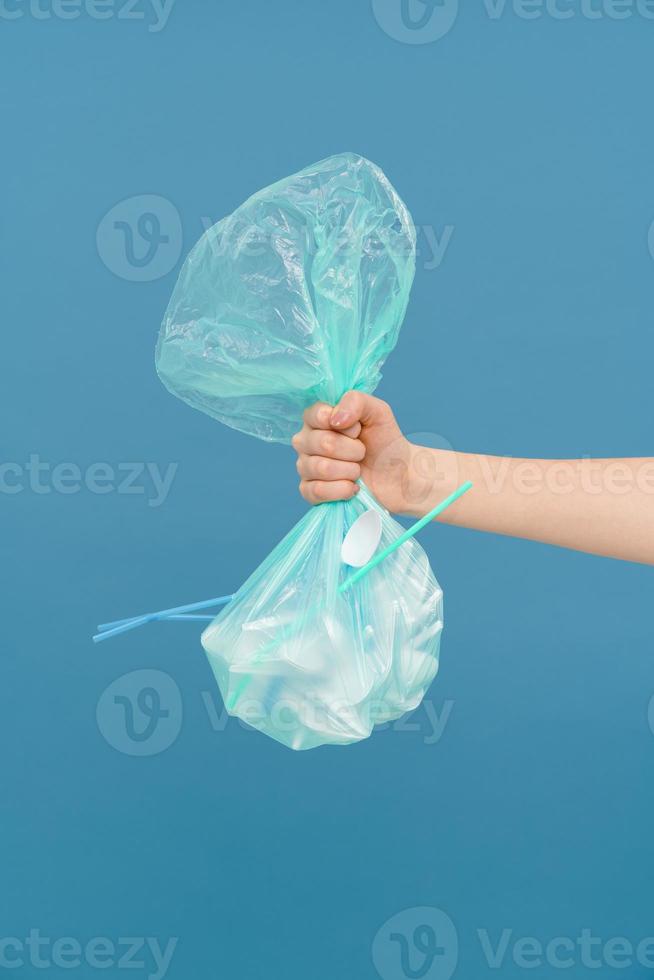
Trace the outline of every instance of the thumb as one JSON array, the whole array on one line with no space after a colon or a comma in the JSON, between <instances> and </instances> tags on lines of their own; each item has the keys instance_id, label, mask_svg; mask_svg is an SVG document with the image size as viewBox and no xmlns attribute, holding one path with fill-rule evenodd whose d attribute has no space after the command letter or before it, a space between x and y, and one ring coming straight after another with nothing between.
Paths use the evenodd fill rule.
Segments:
<instances>
[{"instance_id":1,"label":"thumb","mask_svg":"<svg viewBox=\"0 0 654 980\"><path fill-rule=\"evenodd\" d=\"M393 418L391 410L387 403L375 397L359 391L352 390L345 393L333 410L330 419L330 424L332 428L343 430L359 422L364 426L386 422Z\"/></svg>"}]
</instances>

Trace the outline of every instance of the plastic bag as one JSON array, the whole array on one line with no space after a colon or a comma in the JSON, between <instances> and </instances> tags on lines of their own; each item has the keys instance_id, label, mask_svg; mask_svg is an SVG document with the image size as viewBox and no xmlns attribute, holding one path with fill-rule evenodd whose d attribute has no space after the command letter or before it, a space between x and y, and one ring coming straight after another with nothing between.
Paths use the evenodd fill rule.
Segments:
<instances>
[{"instance_id":1,"label":"plastic bag","mask_svg":"<svg viewBox=\"0 0 654 980\"><path fill-rule=\"evenodd\" d=\"M415 231L408 211L381 170L363 157L349 153L333 156L263 190L206 232L185 261L166 313L157 346L157 369L165 385L175 394L228 425L263 439L287 442L301 426L303 410L318 399L333 404L350 388L371 392L380 380L380 367L395 344L405 312L415 268ZM343 535L363 511L374 507L382 516L382 547L403 531L364 486L355 499L312 508L241 587L233 600L204 631L202 641L229 712L295 750L327 743L349 743L369 736L375 724L387 722L416 707L437 672L443 597L421 546L411 539L349 590L338 592L350 569L340 560Z\"/></svg>"}]
</instances>

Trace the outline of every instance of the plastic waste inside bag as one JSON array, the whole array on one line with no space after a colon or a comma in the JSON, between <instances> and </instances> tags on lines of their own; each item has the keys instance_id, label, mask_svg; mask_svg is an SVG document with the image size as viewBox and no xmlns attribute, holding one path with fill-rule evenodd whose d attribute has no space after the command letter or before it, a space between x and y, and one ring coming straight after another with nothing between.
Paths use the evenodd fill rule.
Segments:
<instances>
[{"instance_id":1,"label":"plastic waste inside bag","mask_svg":"<svg viewBox=\"0 0 654 980\"><path fill-rule=\"evenodd\" d=\"M170 391L229 426L266 440L288 442L301 425L303 410L319 399L334 405L349 388L372 392L379 381L381 365L395 345L407 305L415 267L415 231L407 209L380 169L359 155L335 155L261 191L205 233L184 263L163 321L156 352L157 371ZM418 706L437 671L442 618L442 594L425 554L415 539L408 540L348 591L338 591L352 569L342 561L341 550L347 531L366 509L380 512L382 549L404 531L364 486L353 500L316 506L293 528L205 630L201 639L229 712L290 747L301 750L326 743L350 743L369 736L375 724L387 722Z\"/></svg>"}]
</instances>

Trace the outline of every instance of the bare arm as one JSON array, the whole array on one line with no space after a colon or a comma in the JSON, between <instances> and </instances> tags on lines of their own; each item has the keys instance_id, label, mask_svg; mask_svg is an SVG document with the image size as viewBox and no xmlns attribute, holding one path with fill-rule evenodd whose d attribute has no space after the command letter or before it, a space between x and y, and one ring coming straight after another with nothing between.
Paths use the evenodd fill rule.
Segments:
<instances>
[{"instance_id":1,"label":"bare arm","mask_svg":"<svg viewBox=\"0 0 654 980\"><path fill-rule=\"evenodd\" d=\"M356 481L361 477L385 507L397 513L421 517L465 480L472 480L475 488L454 504L439 519L445 523L544 542L609 557L654 564L654 458L583 460L532 460L453 452L417 446L405 440L389 406L383 401L359 392L348 392L336 407L318 404L306 411L304 428L294 438L303 495L312 503L351 497L356 491Z\"/></svg>"},{"instance_id":2,"label":"bare arm","mask_svg":"<svg viewBox=\"0 0 654 980\"><path fill-rule=\"evenodd\" d=\"M539 541L600 555L654 564L654 459L548 460L530 460L446 452L412 447L414 492L419 494L420 474L431 467L433 480L429 491L417 507L409 505L409 513L427 512L455 485L467 479L473 482L474 490L443 514L441 520L451 524ZM428 481L422 476L423 488Z\"/></svg>"}]
</instances>

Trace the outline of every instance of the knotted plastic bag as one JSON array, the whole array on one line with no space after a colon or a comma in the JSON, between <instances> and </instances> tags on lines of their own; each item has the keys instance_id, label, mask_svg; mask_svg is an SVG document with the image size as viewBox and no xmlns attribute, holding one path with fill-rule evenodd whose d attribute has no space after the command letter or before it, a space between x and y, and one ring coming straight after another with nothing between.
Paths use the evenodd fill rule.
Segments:
<instances>
[{"instance_id":1,"label":"knotted plastic bag","mask_svg":"<svg viewBox=\"0 0 654 980\"><path fill-rule=\"evenodd\" d=\"M228 425L265 440L287 442L301 427L303 410L319 399L334 405L349 388L372 392L380 379L380 366L396 344L415 271L415 230L407 209L380 168L360 156L348 153L328 158L255 194L232 214L209 229L187 257L166 312L157 347L157 370L169 391ZM341 590L351 570L341 559L341 543L352 524L367 508L379 511L382 522L381 548L397 538L403 530L363 485L355 499L313 507L250 577L201 637L229 713L294 749L353 742L369 736L375 724L386 723L417 707L437 672L443 597L422 547L412 538L350 588Z\"/></svg>"}]
</instances>

